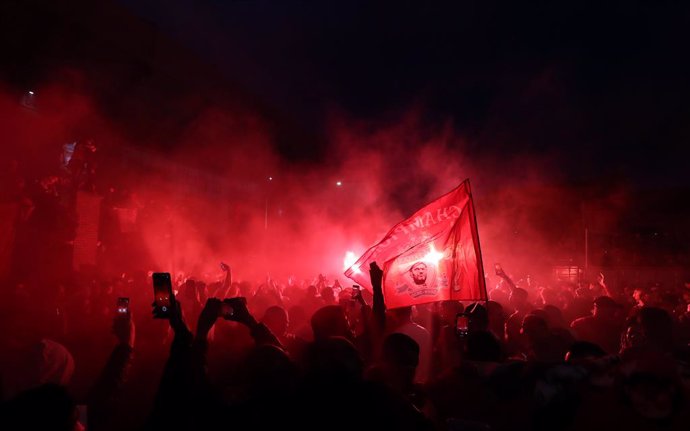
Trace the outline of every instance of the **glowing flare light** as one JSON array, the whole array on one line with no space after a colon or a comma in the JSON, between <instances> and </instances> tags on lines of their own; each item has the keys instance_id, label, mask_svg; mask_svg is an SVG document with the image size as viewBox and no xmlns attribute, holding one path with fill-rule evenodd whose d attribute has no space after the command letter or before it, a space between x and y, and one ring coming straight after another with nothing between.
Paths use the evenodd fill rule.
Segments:
<instances>
[{"instance_id":1,"label":"glowing flare light","mask_svg":"<svg viewBox=\"0 0 690 431\"><path fill-rule=\"evenodd\" d=\"M438 267L438 263L443 259L444 255L444 253L442 253L436 250L433 244L430 244L430 251L424 256L423 261L430 263Z\"/></svg>"},{"instance_id":2,"label":"glowing flare light","mask_svg":"<svg viewBox=\"0 0 690 431\"><path fill-rule=\"evenodd\" d=\"M361 274L361 269L357 266L353 266L357 261L357 257L354 252L350 251L347 251L345 255L344 262L344 269L346 270L352 267L353 272L356 274Z\"/></svg>"}]
</instances>

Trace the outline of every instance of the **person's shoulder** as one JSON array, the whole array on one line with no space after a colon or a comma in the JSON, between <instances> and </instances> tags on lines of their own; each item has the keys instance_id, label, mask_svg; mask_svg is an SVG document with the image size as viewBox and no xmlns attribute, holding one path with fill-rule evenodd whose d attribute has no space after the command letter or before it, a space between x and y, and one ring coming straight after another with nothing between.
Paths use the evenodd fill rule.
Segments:
<instances>
[{"instance_id":1,"label":"person's shoulder","mask_svg":"<svg viewBox=\"0 0 690 431\"><path fill-rule=\"evenodd\" d=\"M430 337L429 331L423 327L413 322L409 322L402 325L392 332L401 333L409 336L417 341L422 338Z\"/></svg>"},{"instance_id":2,"label":"person's shoulder","mask_svg":"<svg viewBox=\"0 0 690 431\"><path fill-rule=\"evenodd\" d=\"M425 334L428 335L430 334L428 330L424 327L416 323L412 322L409 325L409 326L411 330L421 334Z\"/></svg>"},{"instance_id":3,"label":"person's shoulder","mask_svg":"<svg viewBox=\"0 0 690 431\"><path fill-rule=\"evenodd\" d=\"M593 322L593 317L591 316L584 316L586 317L581 317L576 319L572 321L570 327L573 328L581 327L591 325Z\"/></svg>"}]
</instances>

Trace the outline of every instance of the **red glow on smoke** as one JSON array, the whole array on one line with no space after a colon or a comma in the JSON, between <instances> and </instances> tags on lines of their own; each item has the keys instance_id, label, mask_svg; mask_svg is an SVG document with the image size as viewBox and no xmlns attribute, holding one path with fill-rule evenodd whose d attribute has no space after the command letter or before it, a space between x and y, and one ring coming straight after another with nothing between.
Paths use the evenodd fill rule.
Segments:
<instances>
[{"instance_id":1,"label":"red glow on smoke","mask_svg":"<svg viewBox=\"0 0 690 431\"><path fill-rule=\"evenodd\" d=\"M443 260L444 254L436 250L434 244L429 244L430 251L424 256L423 261L435 265L436 267L442 258Z\"/></svg>"},{"instance_id":2,"label":"red glow on smoke","mask_svg":"<svg viewBox=\"0 0 690 431\"><path fill-rule=\"evenodd\" d=\"M577 201L566 201L560 188L549 185L543 174L546 161L516 157L513 163L502 158L473 158L464 154L465 140L447 125L424 124L418 110L411 110L393 122L382 123L357 121L333 114L328 125L329 163L296 164L285 160L274 150L276 134L260 114L240 108L201 107L172 142L160 142L153 131L145 143L127 139L127 125L108 118L77 90L79 79L74 80L78 84L34 87L37 111L23 109L16 97L5 94L0 100L4 137L10 144L9 159L18 158L24 173L37 177L48 174L65 143L86 137L93 138L99 149L100 193L111 187L128 197L117 204L132 220L127 234L129 239L109 266L119 272L134 267L187 274L192 277L222 278L217 266L220 260L232 263L237 279L271 276L309 277L321 272L332 278L344 279L342 274L367 248L379 241L392 226L426 203L456 186L463 178L472 178L478 223L485 262L501 262L508 268L537 267L546 257L580 258L579 243L564 243L566 252L552 253L555 242L549 232L564 232L580 228L580 217L568 209L577 207ZM622 205L614 202L609 224L614 225ZM430 250L428 260L435 264L441 258L438 251ZM517 171L524 180L515 180Z\"/></svg>"},{"instance_id":3,"label":"red glow on smoke","mask_svg":"<svg viewBox=\"0 0 690 431\"><path fill-rule=\"evenodd\" d=\"M352 251L348 251L345 255L343 267L343 270L348 270L351 266L353 271L356 274L360 274L361 272L360 268L357 266L352 267L356 262L358 260L358 256L353 252Z\"/></svg>"}]
</instances>

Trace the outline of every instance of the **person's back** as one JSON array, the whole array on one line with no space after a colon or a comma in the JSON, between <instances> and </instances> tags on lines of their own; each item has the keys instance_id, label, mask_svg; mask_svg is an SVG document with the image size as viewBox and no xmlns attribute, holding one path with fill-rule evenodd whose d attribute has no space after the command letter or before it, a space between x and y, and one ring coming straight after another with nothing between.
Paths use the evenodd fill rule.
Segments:
<instances>
[{"instance_id":1,"label":"person's back","mask_svg":"<svg viewBox=\"0 0 690 431\"><path fill-rule=\"evenodd\" d=\"M522 325L522 332L527 342L527 359L533 361L544 364L555 364L563 361L572 339L565 339L551 331L544 318L537 314L536 311L525 316Z\"/></svg>"},{"instance_id":2,"label":"person's back","mask_svg":"<svg viewBox=\"0 0 690 431\"><path fill-rule=\"evenodd\" d=\"M489 389L484 372L473 363L465 361L441 374L427 386L429 400L437 417L436 421L442 423L451 418L461 418L465 420L476 421L486 423L488 422L495 407L493 397Z\"/></svg>"},{"instance_id":3,"label":"person's back","mask_svg":"<svg viewBox=\"0 0 690 431\"><path fill-rule=\"evenodd\" d=\"M489 329L502 343L505 339L505 327L506 317L504 313L504 309L500 303L495 301L487 301L487 308L489 324Z\"/></svg>"},{"instance_id":4,"label":"person's back","mask_svg":"<svg viewBox=\"0 0 690 431\"><path fill-rule=\"evenodd\" d=\"M235 386L231 388L234 397L225 410L214 411L209 413L209 417L219 424L230 421L227 425L247 429L270 429L296 423L296 398L299 382L299 374L297 366L280 347L269 345L262 345L254 348L241 366L243 371ZM224 419L223 414L227 415Z\"/></svg>"},{"instance_id":5,"label":"person's back","mask_svg":"<svg viewBox=\"0 0 690 431\"><path fill-rule=\"evenodd\" d=\"M382 358L379 362L367 370L367 380L381 383L419 409L423 410L426 400L422 386L414 383L416 371L419 361L419 345L409 336L399 333L393 333L386 337L383 344Z\"/></svg>"},{"instance_id":6,"label":"person's back","mask_svg":"<svg viewBox=\"0 0 690 431\"><path fill-rule=\"evenodd\" d=\"M574 320L571 324L571 328L575 333L577 340L590 342L600 346L609 353L617 353L620 341L621 326L617 316L619 306L610 297L599 297L594 300L594 308L591 316L582 317Z\"/></svg>"},{"instance_id":7,"label":"person's back","mask_svg":"<svg viewBox=\"0 0 690 431\"><path fill-rule=\"evenodd\" d=\"M419 363L416 374L416 382L427 382L431 375L432 339L431 335L427 329L415 323L411 319L411 307L404 308L392 310L392 313L395 317L394 325L390 332L403 334L408 336L414 340L419 346L420 350Z\"/></svg>"},{"instance_id":8,"label":"person's back","mask_svg":"<svg viewBox=\"0 0 690 431\"><path fill-rule=\"evenodd\" d=\"M317 340L309 347L307 355L305 379L299 395L299 412L296 416L300 421L294 425L299 429L341 429L345 430L362 429L403 429L416 430L429 428L429 424L421 414L403 397L397 395L384 385L376 382L366 382L362 379L363 373L363 362L358 352L352 343L341 337L331 337Z\"/></svg>"},{"instance_id":9,"label":"person's back","mask_svg":"<svg viewBox=\"0 0 690 431\"><path fill-rule=\"evenodd\" d=\"M315 341L323 340L332 337L343 337L348 339L352 339L353 335L343 308L337 305L330 305L319 308L311 317L311 324L313 335Z\"/></svg>"},{"instance_id":10,"label":"person's back","mask_svg":"<svg viewBox=\"0 0 690 431\"><path fill-rule=\"evenodd\" d=\"M571 323L571 328L575 333L577 340L593 343L601 347L609 353L614 353L617 351L619 335L612 326L592 316L578 318Z\"/></svg>"},{"instance_id":11,"label":"person's back","mask_svg":"<svg viewBox=\"0 0 690 431\"><path fill-rule=\"evenodd\" d=\"M585 288L578 288L572 300L568 304L565 311L566 316L571 320L574 320L581 317L587 317L591 312L593 299Z\"/></svg>"}]
</instances>

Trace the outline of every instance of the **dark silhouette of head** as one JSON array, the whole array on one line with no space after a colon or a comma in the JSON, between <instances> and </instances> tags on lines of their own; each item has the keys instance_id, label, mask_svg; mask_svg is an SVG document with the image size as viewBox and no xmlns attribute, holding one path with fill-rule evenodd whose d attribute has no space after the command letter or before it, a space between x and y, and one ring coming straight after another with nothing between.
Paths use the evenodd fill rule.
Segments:
<instances>
[{"instance_id":1,"label":"dark silhouette of head","mask_svg":"<svg viewBox=\"0 0 690 431\"><path fill-rule=\"evenodd\" d=\"M607 296L600 296L595 298L593 302L593 315L598 318L601 318L610 320L615 318L620 308L619 304L618 304L611 298Z\"/></svg>"},{"instance_id":2,"label":"dark silhouette of head","mask_svg":"<svg viewBox=\"0 0 690 431\"><path fill-rule=\"evenodd\" d=\"M296 387L298 379L298 368L292 361L284 351L277 347L270 345L262 345L254 348L245 360L245 365L248 393L253 396L260 396L282 394L290 391Z\"/></svg>"},{"instance_id":3,"label":"dark silhouette of head","mask_svg":"<svg viewBox=\"0 0 690 431\"><path fill-rule=\"evenodd\" d=\"M531 342L542 340L548 336L549 334L548 326L545 319L536 314L530 313L524 317L522 324L521 333Z\"/></svg>"},{"instance_id":4,"label":"dark silhouette of head","mask_svg":"<svg viewBox=\"0 0 690 431\"><path fill-rule=\"evenodd\" d=\"M503 358L503 350L500 342L492 332L485 330L480 330L468 333L466 347L467 359L475 361L486 362L500 362Z\"/></svg>"},{"instance_id":5,"label":"dark silhouette of head","mask_svg":"<svg viewBox=\"0 0 690 431\"><path fill-rule=\"evenodd\" d=\"M65 387L55 384L49 383L24 391L2 406L1 414L3 429L57 430L62 431L73 431L77 422L78 414L74 400L68 393Z\"/></svg>"},{"instance_id":6,"label":"dark silhouette of head","mask_svg":"<svg viewBox=\"0 0 690 431\"><path fill-rule=\"evenodd\" d=\"M384 341L382 351L382 369L385 379L390 386L400 389L408 387L414 383L415 374L419 361L419 354L420 350L417 342L407 335L399 333L394 333L387 336Z\"/></svg>"},{"instance_id":7,"label":"dark silhouette of head","mask_svg":"<svg viewBox=\"0 0 690 431\"><path fill-rule=\"evenodd\" d=\"M493 333L501 339L505 336L505 326L506 318L503 306L499 303L495 301L487 301L487 310L489 322L489 327Z\"/></svg>"},{"instance_id":8,"label":"dark silhouette of head","mask_svg":"<svg viewBox=\"0 0 690 431\"><path fill-rule=\"evenodd\" d=\"M289 323L287 312L280 306L271 306L266 310L262 319L261 320L271 331L275 336L281 337L286 334Z\"/></svg>"},{"instance_id":9,"label":"dark silhouette of head","mask_svg":"<svg viewBox=\"0 0 690 431\"><path fill-rule=\"evenodd\" d=\"M337 305L330 305L318 309L313 315L311 319L311 323L314 339L318 341L331 337L338 337L351 338L352 334L343 308Z\"/></svg>"},{"instance_id":10,"label":"dark silhouette of head","mask_svg":"<svg viewBox=\"0 0 690 431\"><path fill-rule=\"evenodd\" d=\"M483 331L488 329L489 322L489 318L487 310L484 306L478 303L472 303L466 308L464 313L468 318L468 332L477 331Z\"/></svg>"},{"instance_id":11,"label":"dark silhouette of head","mask_svg":"<svg viewBox=\"0 0 690 431\"><path fill-rule=\"evenodd\" d=\"M567 326L562 314L561 310L557 307L553 305L545 305L543 308L544 316L546 320L549 327L554 328L566 328Z\"/></svg>"},{"instance_id":12,"label":"dark silhouette of head","mask_svg":"<svg viewBox=\"0 0 690 431\"><path fill-rule=\"evenodd\" d=\"M451 300L441 301L440 311L440 315L442 322L448 325L454 325L456 316L464 312L464 307L462 303L458 301Z\"/></svg>"},{"instance_id":13,"label":"dark silhouette of head","mask_svg":"<svg viewBox=\"0 0 690 431\"><path fill-rule=\"evenodd\" d=\"M336 303L336 301L334 291L332 287L324 287L323 289L322 287L320 294L322 299L327 305L331 305Z\"/></svg>"},{"instance_id":14,"label":"dark silhouette of head","mask_svg":"<svg viewBox=\"0 0 690 431\"><path fill-rule=\"evenodd\" d=\"M419 344L407 335L399 333L393 333L386 337L383 344L383 359L385 363L401 368L410 368L415 369L419 362Z\"/></svg>"},{"instance_id":15,"label":"dark silhouette of head","mask_svg":"<svg viewBox=\"0 0 690 431\"><path fill-rule=\"evenodd\" d=\"M306 358L307 370L307 377L309 381L320 386L327 385L331 385L337 382L342 383L346 382L353 383L361 380L362 376L364 363L357 350L353 344L347 339L343 337L327 337L318 340L311 344L308 349Z\"/></svg>"}]
</instances>

